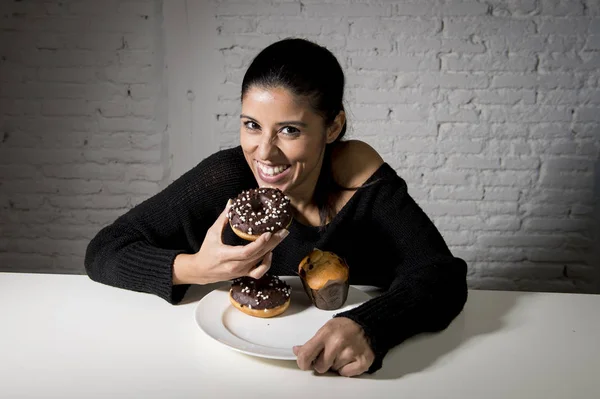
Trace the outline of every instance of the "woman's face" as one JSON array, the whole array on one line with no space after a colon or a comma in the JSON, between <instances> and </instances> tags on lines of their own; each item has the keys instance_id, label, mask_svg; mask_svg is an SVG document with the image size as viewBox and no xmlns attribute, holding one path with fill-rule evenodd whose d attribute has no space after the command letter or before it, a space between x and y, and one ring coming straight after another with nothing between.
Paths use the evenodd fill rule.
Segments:
<instances>
[{"instance_id":1,"label":"woman's face","mask_svg":"<svg viewBox=\"0 0 600 399\"><path fill-rule=\"evenodd\" d=\"M267 89L255 86L249 89L242 100L241 123L241 145L246 159L259 185L279 188L292 198L301 198L312 194L319 175L326 143L332 141L330 130L325 128L323 118L312 110L307 103L283 88L275 88Z\"/></svg>"}]
</instances>

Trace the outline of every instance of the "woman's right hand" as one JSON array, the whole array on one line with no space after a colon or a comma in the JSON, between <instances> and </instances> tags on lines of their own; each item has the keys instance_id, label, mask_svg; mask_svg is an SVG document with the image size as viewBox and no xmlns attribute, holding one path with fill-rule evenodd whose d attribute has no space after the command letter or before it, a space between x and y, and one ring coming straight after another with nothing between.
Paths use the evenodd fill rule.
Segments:
<instances>
[{"instance_id":1,"label":"woman's right hand","mask_svg":"<svg viewBox=\"0 0 600 399\"><path fill-rule=\"evenodd\" d=\"M288 230L282 230L274 234L267 232L254 241L242 246L227 246L222 241L223 230L229 222L228 213L231 202L229 201L225 208L208 231L201 247L196 254L180 254L175 259L173 270L173 284L205 284L223 281L245 276L249 276L257 279L263 276L271 267L272 251L288 234Z\"/></svg>"}]
</instances>

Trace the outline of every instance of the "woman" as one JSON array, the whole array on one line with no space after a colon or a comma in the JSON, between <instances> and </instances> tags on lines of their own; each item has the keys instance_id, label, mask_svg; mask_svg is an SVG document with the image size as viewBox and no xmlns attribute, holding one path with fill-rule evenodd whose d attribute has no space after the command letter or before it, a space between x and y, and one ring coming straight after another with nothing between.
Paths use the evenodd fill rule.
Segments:
<instances>
[{"instance_id":1,"label":"woman","mask_svg":"<svg viewBox=\"0 0 600 399\"><path fill-rule=\"evenodd\" d=\"M350 283L376 286L386 289L384 293L351 310L336 314L307 342L294 347L299 368L323 373L331 369L346 377L378 371L388 350L415 334L444 330L463 308L467 294L465 262L453 256L433 224L408 194L405 182L369 145L359 141L341 141L347 128L343 105L344 75L335 57L325 48L301 39L286 39L268 46L253 60L243 79L240 146L220 151L205 159L161 192L131 210L101 231L90 243L85 262L87 273L93 280L118 287L155 294L176 305L181 300L190 284L203 284L229 280L246 275L258 278L268 271L276 275L295 275L301 259L314 248L331 251L345 258L351 268ZM240 192L258 186L274 186L284 191L291 200L296 215L289 229L275 234L266 233L257 240L246 245L234 235L228 224L226 203Z\"/></svg>"}]
</instances>

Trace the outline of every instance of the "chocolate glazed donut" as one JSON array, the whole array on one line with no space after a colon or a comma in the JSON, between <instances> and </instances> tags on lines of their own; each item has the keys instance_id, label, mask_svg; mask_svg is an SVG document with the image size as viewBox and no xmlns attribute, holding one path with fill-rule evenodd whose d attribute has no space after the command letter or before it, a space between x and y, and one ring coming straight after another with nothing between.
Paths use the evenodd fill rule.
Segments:
<instances>
[{"instance_id":1,"label":"chocolate glazed donut","mask_svg":"<svg viewBox=\"0 0 600 399\"><path fill-rule=\"evenodd\" d=\"M229 211L229 217L230 225L235 234L244 239L250 241L254 241L261 235L266 232L276 233L278 231L289 227L292 221L292 211L289 198L280 190L276 188L262 187L245 191L239 194L233 201Z\"/></svg>"},{"instance_id":2,"label":"chocolate glazed donut","mask_svg":"<svg viewBox=\"0 0 600 399\"><path fill-rule=\"evenodd\" d=\"M282 313L289 307L291 299L291 287L284 281L275 276L271 275L267 273L259 279L255 279L250 277L243 277L233 280L229 293L230 301L234 307L246 314L257 317L266 318L277 316Z\"/></svg>"}]
</instances>

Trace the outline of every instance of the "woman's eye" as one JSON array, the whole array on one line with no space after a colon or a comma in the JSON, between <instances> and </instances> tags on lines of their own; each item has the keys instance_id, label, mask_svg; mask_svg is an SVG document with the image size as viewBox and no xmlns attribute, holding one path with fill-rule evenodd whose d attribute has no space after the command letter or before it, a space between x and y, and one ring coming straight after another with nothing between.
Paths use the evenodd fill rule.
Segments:
<instances>
[{"instance_id":1,"label":"woman's eye","mask_svg":"<svg viewBox=\"0 0 600 399\"><path fill-rule=\"evenodd\" d=\"M300 130L294 127L290 126L285 126L281 131L283 134L291 136L296 136L300 134Z\"/></svg>"},{"instance_id":2,"label":"woman's eye","mask_svg":"<svg viewBox=\"0 0 600 399\"><path fill-rule=\"evenodd\" d=\"M259 129L259 125L252 121L246 121L245 123L244 121L244 125L247 129L251 130L255 130Z\"/></svg>"}]
</instances>

